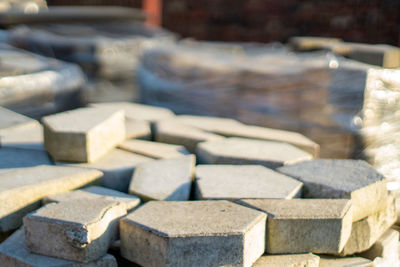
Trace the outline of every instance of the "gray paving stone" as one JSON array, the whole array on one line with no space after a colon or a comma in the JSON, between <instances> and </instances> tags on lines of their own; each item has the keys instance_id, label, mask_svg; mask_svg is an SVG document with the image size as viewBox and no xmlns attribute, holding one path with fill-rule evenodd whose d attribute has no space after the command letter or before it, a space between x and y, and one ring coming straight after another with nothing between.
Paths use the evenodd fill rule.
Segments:
<instances>
[{"instance_id":1,"label":"gray paving stone","mask_svg":"<svg viewBox=\"0 0 400 267\"><path fill-rule=\"evenodd\" d=\"M124 112L106 108L82 108L64 112L53 115L47 116L42 119L44 127L44 136L46 149L54 160L59 161L84 162L94 162L106 154L119 143L125 139L125 121Z\"/></svg>"},{"instance_id":2,"label":"gray paving stone","mask_svg":"<svg viewBox=\"0 0 400 267\"><path fill-rule=\"evenodd\" d=\"M26 244L29 250L33 253L85 263L88 263L98 259L105 255L109 247L118 237L118 223L120 218L126 214L126 210L125 206L118 202L105 199L80 199L49 204L25 216L23 220Z\"/></svg>"},{"instance_id":3,"label":"gray paving stone","mask_svg":"<svg viewBox=\"0 0 400 267\"><path fill-rule=\"evenodd\" d=\"M324 256L320 256L320 263L319 267L374 267L374 263L369 260L361 257L342 257Z\"/></svg>"},{"instance_id":4,"label":"gray paving stone","mask_svg":"<svg viewBox=\"0 0 400 267\"><path fill-rule=\"evenodd\" d=\"M60 193L68 191L93 183L97 182L102 175L100 171L78 168L51 166L47 166L43 165L38 167L19 169L2 173L0 173L0 203L0 232L3 232L18 228L21 225L23 216L39 207L42 199L48 195Z\"/></svg>"},{"instance_id":5,"label":"gray paving stone","mask_svg":"<svg viewBox=\"0 0 400 267\"><path fill-rule=\"evenodd\" d=\"M319 267L319 256L309 253L307 254L298 254L276 255L266 255L259 258L252 267L272 267L276 266L291 267Z\"/></svg>"},{"instance_id":6,"label":"gray paving stone","mask_svg":"<svg viewBox=\"0 0 400 267\"><path fill-rule=\"evenodd\" d=\"M5 147L27 149L32 149L45 151L43 137L43 127L38 123L33 123L22 126L9 128L9 129L0 130L0 147Z\"/></svg>"},{"instance_id":7,"label":"gray paving stone","mask_svg":"<svg viewBox=\"0 0 400 267\"><path fill-rule=\"evenodd\" d=\"M200 201L178 202L152 201L139 208L120 221L121 241L121 255L125 258L144 266L250 266L264 253L266 214L226 201Z\"/></svg>"},{"instance_id":8,"label":"gray paving stone","mask_svg":"<svg viewBox=\"0 0 400 267\"><path fill-rule=\"evenodd\" d=\"M378 257L383 258L387 266L394 266L399 263L399 232L391 229L388 229L375 243L371 248L366 251L361 253L360 256L368 259L373 260Z\"/></svg>"},{"instance_id":9,"label":"gray paving stone","mask_svg":"<svg viewBox=\"0 0 400 267\"><path fill-rule=\"evenodd\" d=\"M178 157L189 154L185 147L179 145L175 145L156 142L141 140L137 140L131 139L133 140L127 140L119 144L119 148L131 152L139 154L156 159L166 159L171 158Z\"/></svg>"},{"instance_id":10,"label":"gray paving stone","mask_svg":"<svg viewBox=\"0 0 400 267\"><path fill-rule=\"evenodd\" d=\"M338 253L343 249L350 235L352 222L351 201L343 199L303 199L281 200L255 199L254 200L244 199L237 202L264 212L268 214L267 227L267 233L266 250L268 254L308 253L306 252L329 254Z\"/></svg>"},{"instance_id":11,"label":"gray paving stone","mask_svg":"<svg viewBox=\"0 0 400 267\"><path fill-rule=\"evenodd\" d=\"M225 139L222 136L207 132L194 127L184 125L177 122L173 120L165 120L156 123L154 127L155 140L159 142L180 145L184 146L188 150L192 153L194 153L198 144L205 141L209 141L220 140Z\"/></svg>"},{"instance_id":12,"label":"gray paving stone","mask_svg":"<svg viewBox=\"0 0 400 267\"><path fill-rule=\"evenodd\" d=\"M387 180L367 163L361 160L335 160L320 159L309 161L279 168L278 171L282 173L293 177L304 183L303 191L305 197L312 198L351 198L353 207L353 221L357 221L377 212L386 206L388 193L386 187Z\"/></svg>"},{"instance_id":13,"label":"gray paving stone","mask_svg":"<svg viewBox=\"0 0 400 267\"><path fill-rule=\"evenodd\" d=\"M32 125L36 125L39 123L35 120L30 118L23 115L10 110L2 107L0 107L0 132L4 130L23 126Z\"/></svg>"},{"instance_id":14,"label":"gray paving stone","mask_svg":"<svg viewBox=\"0 0 400 267\"><path fill-rule=\"evenodd\" d=\"M196 194L196 199L230 199L251 198L284 199L289 199L301 196L302 183L296 180L259 165L198 165L195 172Z\"/></svg>"},{"instance_id":15,"label":"gray paving stone","mask_svg":"<svg viewBox=\"0 0 400 267\"><path fill-rule=\"evenodd\" d=\"M32 167L40 165L53 165L53 163L50 159L48 155L45 151L31 149L9 148L3 147L5 148L0 148L0 171L8 169L21 168Z\"/></svg>"},{"instance_id":16,"label":"gray paving stone","mask_svg":"<svg viewBox=\"0 0 400 267\"><path fill-rule=\"evenodd\" d=\"M204 142L199 145L196 152L200 163L215 164L257 164L274 169L286 165L312 159L312 155L301 150L289 144L278 142L259 140L253 140L249 139L232 137L221 140Z\"/></svg>"},{"instance_id":17,"label":"gray paving stone","mask_svg":"<svg viewBox=\"0 0 400 267\"><path fill-rule=\"evenodd\" d=\"M123 192L128 192L128 189L131 178L135 168L138 164L152 160L153 159L144 156L129 152L119 149L114 149L105 155L105 156L93 163L77 163L57 162L56 165L62 165L80 167L101 170L104 174L102 181L102 185L108 188Z\"/></svg>"},{"instance_id":18,"label":"gray paving stone","mask_svg":"<svg viewBox=\"0 0 400 267\"><path fill-rule=\"evenodd\" d=\"M0 246L0 261L2 266L13 267L117 267L117 262L113 255L107 254L95 261L88 263L83 263L45 256L37 254L31 253L26 246L25 241L24 231L21 229L17 231L4 242Z\"/></svg>"},{"instance_id":19,"label":"gray paving stone","mask_svg":"<svg viewBox=\"0 0 400 267\"><path fill-rule=\"evenodd\" d=\"M319 145L303 135L299 133L256 126L246 125L234 120L225 118L198 116L182 115L177 117L177 121L189 126L196 127L205 131L211 132L228 137L238 137L271 141L276 141L288 143L293 145L311 154L315 157L317 157L319 153Z\"/></svg>"},{"instance_id":20,"label":"gray paving stone","mask_svg":"<svg viewBox=\"0 0 400 267\"><path fill-rule=\"evenodd\" d=\"M125 121L126 133L126 139L131 139L131 138L147 140L151 140L152 137L151 128L150 122L149 122L142 120L137 120L128 118L127 117Z\"/></svg>"},{"instance_id":21,"label":"gray paving stone","mask_svg":"<svg viewBox=\"0 0 400 267\"><path fill-rule=\"evenodd\" d=\"M129 186L129 193L140 197L144 200L166 200L170 201L177 200L188 200L190 196L191 185L193 178L195 162L195 155L188 155L170 159L158 160L138 165L136 168Z\"/></svg>"},{"instance_id":22,"label":"gray paving stone","mask_svg":"<svg viewBox=\"0 0 400 267\"><path fill-rule=\"evenodd\" d=\"M89 187L60 194L46 196L43 200L43 203L46 204L53 202L57 202L73 200L80 199L102 199L113 200L125 205L128 212L132 210L137 207L140 203L140 199L138 197L127 194L114 190L99 186L91 186Z\"/></svg>"}]
</instances>

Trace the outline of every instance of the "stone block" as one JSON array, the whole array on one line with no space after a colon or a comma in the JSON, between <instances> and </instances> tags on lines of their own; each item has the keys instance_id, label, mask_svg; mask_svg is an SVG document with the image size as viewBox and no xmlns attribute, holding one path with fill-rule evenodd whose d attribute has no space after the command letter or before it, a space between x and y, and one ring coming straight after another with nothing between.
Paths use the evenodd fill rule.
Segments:
<instances>
[{"instance_id":1,"label":"stone block","mask_svg":"<svg viewBox=\"0 0 400 267\"><path fill-rule=\"evenodd\" d=\"M68 201L49 204L25 216L23 220L26 244L29 250L33 253L59 258L86 263L96 260L104 256L112 242L118 239L118 223L120 218L126 214L125 206L118 202L105 199L79 199Z\"/></svg>"},{"instance_id":2,"label":"stone block","mask_svg":"<svg viewBox=\"0 0 400 267\"><path fill-rule=\"evenodd\" d=\"M343 199L301 199L283 200L253 199L255 200L244 199L237 202L251 208L252 207L268 214L267 227L266 252L272 254L305 253L309 252L325 254L331 254L341 252L350 235L352 223L351 201Z\"/></svg>"},{"instance_id":3,"label":"stone block","mask_svg":"<svg viewBox=\"0 0 400 267\"><path fill-rule=\"evenodd\" d=\"M306 51L315 50L326 49L326 47L329 47L332 43L334 44L338 44L342 43L342 40L337 38L318 37L308 36L294 36L296 37L291 37L289 40L289 45L294 49L298 51Z\"/></svg>"},{"instance_id":4,"label":"stone block","mask_svg":"<svg viewBox=\"0 0 400 267\"><path fill-rule=\"evenodd\" d=\"M292 178L259 165L197 165L195 173L196 199L238 199L245 198L278 199L289 199L301 196L302 183Z\"/></svg>"},{"instance_id":5,"label":"stone block","mask_svg":"<svg viewBox=\"0 0 400 267\"><path fill-rule=\"evenodd\" d=\"M5 147L11 148L30 149L45 151L43 137L43 127L38 123L33 123L22 126L9 128L9 129L0 130L0 147L4 148Z\"/></svg>"},{"instance_id":6,"label":"stone block","mask_svg":"<svg viewBox=\"0 0 400 267\"><path fill-rule=\"evenodd\" d=\"M18 228L22 223L22 218L28 213L38 208L42 199L51 194L56 194L65 192L97 182L102 175L101 171L77 168L54 166L43 166L13 170L8 172L0 173L0 203L0 232L3 232Z\"/></svg>"},{"instance_id":7,"label":"stone block","mask_svg":"<svg viewBox=\"0 0 400 267\"><path fill-rule=\"evenodd\" d=\"M149 122L142 120L136 120L128 118L127 117L125 121L126 135L126 139L130 139L133 138L138 139L151 140L152 136L151 129L151 125Z\"/></svg>"},{"instance_id":8,"label":"stone block","mask_svg":"<svg viewBox=\"0 0 400 267\"><path fill-rule=\"evenodd\" d=\"M385 207L387 203L388 193L386 186L387 181L384 176L378 172L366 162L361 160L339 160L317 159L279 168L278 171L282 173L293 177L304 183L303 189L304 197L311 198L348 198L352 200L353 210L353 221L357 221L377 212Z\"/></svg>"},{"instance_id":9,"label":"stone block","mask_svg":"<svg viewBox=\"0 0 400 267\"><path fill-rule=\"evenodd\" d=\"M37 121L28 117L18 113L2 107L0 107L0 133L4 130L8 130L14 128L36 125L40 124Z\"/></svg>"},{"instance_id":10,"label":"stone block","mask_svg":"<svg viewBox=\"0 0 400 267\"><path fill-rule=\"evenodd\" d=\"M305 152L289 144L278 142L259 140L253 140L249 139L233 137L215 141L210 141L199 144L196 153L200 163L215 164L236 164L240 165L247 164L253 164L262 165L266 167L274 169L285 165L292 164L302 161L309 160L313 158L311 154Z\"/></svg>"},{"instance_id":11,"label":"stone block","mask_svg":"<svg viewBox=\"0 0 400 267\"><path fill-rule=\"evenodd\" d=\"M57 162L58 165L63 165L87 168L101 170L104 174L102 181L102 185L105 187L123 192L128 192L129 184L133 173L136 166L141 163L152 160L152 159L147 157L119 149L113 149L113 150L100 159L93 163L77 163Z\"/></svg>"},{"instance_id":12,"label":"stone block","mask_svg":"<svg viewBox=\"0 0 400 267\"><path fill-rule=\"evenodd\" d=\"M370 260L360 257L342 257L324 256L320 256L320 263L319 267L348 267L352 266L367 267L377 267Z\"/></svg>"},{"instance_id":13,"label":"stone block","mask_svg":"<svg viewBox=\"0 0 400 267\"><path fill-rule=\"evenodd\" d=\"M159 142L180 145L184 146L188 150L192 153L194 153L198 144L205 141L211 141L225 139L222 136L207 132L194 127L184 125L172 120L171 121L165 120L156 123L154 127L155 135L155 140Z\"/></svg>"},{"instance_id":14,"label":"stone block","mask_svg":"<svg viewBox=\"0 0 400 267\"><path fill-rule=\"evenodd\" d=\"M344 43L349 49L349 52L345 55L351 59L363 62L369 64L380 66L386 68L396 68L400 67L400 48L394 46L383 44L373 44L351 43Z\"/></svg>"},{"instance_id":15,"label":"stone block","mask_svg":"<svg viewBox=\"0 0 400 267\"><path fill-rule=\"evenodd\" d=\"M52 115L43 118L45 145L46 149L55 161L86 162L93 162L100 158L125 139L125 120L123 110L115 111L114 109L100 108L81 108Z\"/></svg>"},{"instance_id":16,"label":"stone block","mask_svg":"<svg viewBox=\"0 0 400 267\"><path fill-rule=\"evenodd\" d=\"M5 148L0 148L0 170L7 170L11 169L20 168L32 167L42 165L53 165L53 163L46 152L42 150L27 149L13 148L3 147Z\"/></svg>"},{"instance_id":17,"label":"stone block","mask_svg":"<svg viewBox=\"0 0 400 267\"><path fill-rule=\"evenodd\" d=\"M266 255L259 258L252 267L272 267L276 266L293 267L319 267L319 256L309 253L307 254L298 254L276 255Z\"/></svg>"},{"instance_id":18,"label":"stone block","mask_svg":"<svg viewBox=\"0 0 400 267\"><path fill-rule=\"evenodd\" d=\"M195 162L195 158L193 154L176 158L170 159L157 160L139 165L136 168L129 186L129 193L140 197L144 200L166 200L170 201L177 200L188 200L190 196L191 185L193 178Z\"/></svg>"},{"instance_id":19,"label":"stone block","mask_svg":"<svg viewBox=\"0 0 400 267\"><path fill-rule=\"evenodd\" d=\"M4 242L0 246L0 261L2 266L13 267L82 267L118 267L115 257L111 255L107 254L97 260L93 261L89 263L82 263L51 257L41 255L37 254L31 253L26 246L25 241L24 231L21 229L17 231Z\"/></svg>"},{"instance_id":20,"label":"stone block","mask_svg":"<svg viewBox=\"0 0 400 267\"><path fill-rule=\"evenodd\" d=\"M383 258L387 264L392 264L389 266L394 266L399 263L399 232L391 229L388 229L375 243L371 248L364 252L360 253L360 256L368 259L373 260L378 257Z\"/></svg>"},{"instance_id":21,"label":"stone block","mask_svg":"<svg viewBox=\"0 0 400 267\"><path fill-rule=\"evenodd\" d=\"M121 255L127 259L143 266L250 266L264 253L265 233L265 223L266 217L263 213L226 201L201 201L179 202L151 201L130 214L120 221L121 241Z\"/></svg>"},{"instance_id":22,"label":"stone block","mask_svg":"<svg viewBox=\"0 0 400 267\"><path fill-rule=\"evenodd\" d=\"M114 190L99 186L92 186L85 188L64 193L60 194L46 196L43 200L43 203L46 204L53 202L59 202L72 200L83 199L104 199L116 201L121 203L125 205L128 212L132 210L137 207L140 203L140 199L138 197L127 194Z\"/></svg>"},{"instance_id":23,"label":"stone block","mask_svg":"<svg viewBox=\"0 0 400 267\"><path fill-rule=\"evenodd\" d=\"M183 156L184 155L188 155L189 153L184 146L168 144L156 142L140 140L135 140L127 140L123 142L119 145L119 148L127 151L139 154L156 159L165 159Z\"/></svg>"}]
</instances>

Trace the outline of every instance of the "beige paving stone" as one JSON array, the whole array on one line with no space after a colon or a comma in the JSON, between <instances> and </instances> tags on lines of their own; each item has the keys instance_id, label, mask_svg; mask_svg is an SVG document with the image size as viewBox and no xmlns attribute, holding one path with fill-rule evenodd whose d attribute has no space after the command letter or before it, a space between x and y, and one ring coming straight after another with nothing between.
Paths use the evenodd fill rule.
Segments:
<instances>
[{"instance_id":1,"label":"beige paving stone","mask_svg":"<svg viewBox=\"0 0 400 267\"><path fill-rule=\"evenodd\" d=\"M44 117L43 120L45 145L46 149L55 161L88 162L94 162L103 156L125 139L125 119L123 110L115 111L114 109L102 108L82 108L68 111Z\"/></svg>"},{"instance_id":2,"label":"beige paving stone","mask_svg":"<svg viewBox=\"0 0 400 267\"><path fill-rule=\"evenodd\" d=\"M82 263L51 257L41 255L37 254L31 253L26 246L25 242L25 238L23 228L17 231L4 242L0 246L0 261L2 266L11 267L116 267L118 266L115 258L111 255L107 254L97 260L93 261L89 263Z\"/></svg>"},{"instance_id":3,"label":"beige paving stone","mask_svg":"<svg viewBox=\"0 0 400 267\"><path fill-rule=\"evenodd\" d=\"M153 201L148 203L131 213L120 222L121 240L121 255L125 258L143 266L250 266L264 253L265 235L265 223L266 217L263 213L226 201L195 201L183 202Z\"/></svg>"},{"instance_id":4,"label":"beige paving stone","mask_svg":"<svg viewBox=\"0 0 400 267\"><path fill-rule=\"evenodd\" d=\"M5 148L0 148L0 172L17 168L21 168L32 167L40 165L53 165L53 163L46 152L42 150L27 149L13 148L3 147Z\"/></svg>"},{"instance_id":5,"label":"beige paving stone","mask_svg":"<svg viewBox=\"0 0 400 267\"><path fill-rule=\"evenodd\" d=\"M344 43L349 48L349 52L345 55L351 59L363 62L368 64L377 65L386 68L396 68L400 67L400 48L394 46L383 44L373 44L351 43Z\"/></svg>"},{"instance_id":6,"label":"beige paving stone","mask_svg":"<svg viewBox=\"0 0 400 267\"><path fill-rule=\"evenodd\" d=\"M33 253L59 258L86 263L96 260L105 255L109 247L118 237L118 223L120 218L126 214L126 210L125 206L118 202L105 199L80 199L49 204L25 216L23 220L26 244L29 250Z\"/></svg>"},{"instance_id":7,"label":"beige paving stone","mask_svg":"<svg viewBox=\"0 0 400 267\"><path fill-rule=\"evenodd\" d=\"M384 258L386 264L393 266L400 263L399 260L399 232L391 229L388 229L375 243L371 248L364 252L360 253L360 256L368 259L373 260L378 257Z\"/></svg>"},{"instance_id":8,"label":"beige paving stone","mask_svg":"<svg viewBox=\"0 0 400 267\"><path fill-rule=\"evenodd\" d=\"M300 51L304 51L315 50L324 49L333 43L334 44L338 44L342 43L342 40L337 38L316 37L310 36L297 36L289 38L289 42L290 46L294 49Z\"/></svg>"},{"instance_id":9,"label":"beige paving stone","mask_svg":"<svg viewBox=\"0 0 400 267\"><path fill-rule=\"evenodd\" d=\"M230 199L253 198L280 199L289 199L301 196L302 183L296 180L259 165L198 165L195 172L196 196L197 199Z\"/></svg>"},{"instance_id":10,"label":"beige paving stone","mask_svg":"<svg viewBox=\"0 0 400 267\"><path fill-rule=\"evenodd\" d=\"M144 201L153 200L166 200L170 201L177 200L188 200L190 196L191 184L193 179L195 162L195 155L188 155L170 159L156 160L151 162L140 164L136 168L129 186L129 193L141 197Z\"/></svg>"},{"instance_id":11,"label":"beige paving stone","mask_svg":"<svg viewBox=\"0 0 400 267\"><path fill-rule=\"evenodd\" d=\"M276 255L266 255L259 258L252 267L278 267L276 266L285 267L319 267L319 256L309 253L307 254L298 254Z\"/></svg>"},{"instance_id":12,"label":"beige paving stone","mask_svg":"<svg viewBox=\"0 0 400 267\"><path fill-rule=\"evenodd\" d=\"M159 142L180 145L184 146L188 150L192 153L194 153L198 144L205 141L209 141L220 140L225 139L222 136L207 132L194 127L184 125L173 120L169 121L165 120L156 123L154 127L155 135L155 140Z\"/></svg>"},{"instance_id":13,"label":"beige paving stone","mask_svg":"<svg viewBox=\"0 0 400 267\"><path fill-rule=\"evenodd\" d=\"M133 140L127 140L123 142L119 145L119 148L127 151L139 154L156 159L165 159L183 156L184 155L188 155L189 153L184 146L168 144L156 142L141 140L137 140L131 139Z\"/></svg>"},{"instance_id":14,"label":"beige paving stone","mask_svg":"<svg viewBox=\"0 0 400 267\"><path fill-rule=\"evenodd\" d=\"M259 199L244 199L237 202L264 212L268 214L267 228L266 253L271 254L304 253L310 252L328 254L341 252L350 235L352 214L351 209L351 201L343 199L301 199L281 200Z\"/></svg>"},{"instance_id":15,"label":"beige paving stone","mask_svg":"<svg viewBox=\"0 0 400 267\"><path fill-rule=\"evenodd\" d=\"M357 221L352 224L351 234L346 244L340 254L341 256L346 255L350 255L368 250L380 237L384 233L393 225L396 219L395 207L394 206L393 199L389 199L386 208L361 220Z\"/></svg>"},{"instance_id":16,"label":"beige paving stone","mask_svg":"<svg viewBox=\"0 0 400 267\"><path fill-rule=\"evenodd\" d=\"M234 120L225 118L183 115L177 117L177 121L187 125L228 137L238 137L271 141L276 141L288 143L293 145L311 154L315 157L318 157L319 151L319 145L303 135L299 133L256 126L246 125Z\"/></svg>"},{"instance_id":17,"label":"beige paving stone","mask_svg":"<svg viewBox=\"0 0 400 267\"><path fill-rule=\"evenodd\" d=\"M320 256L320 263L319 267L371 267L375 267L373 263L369 260L361 257L342 257L324 256Z\"/></svg>"},{"instance_id":18,"label":"beige paving stone","mask_svg":"<svg viewBox=\"0 0 400 267\"><path fill-rule=\"evenodd\" d=\"M134 139L132 138L138 139L149 140L152 138L151 127L150 123L146 121L142 120L137 120L128 118L127 117L125 121L126 135L126 139Z\"/></svg>"},{"instance_id":19,"label":"beige paving stone","mask_svg":"<svg viewBox=\"0 0 400 267\"><path fill-rule=\"evenodd\" d=\"M360 160L342 160L316 159L318 160L307 161L280 168L277 170L282 173L295 178L304 183L303 192L304 190L304 197L311 198L348 198L352 200L353 210L353 221L357 221L382 209L387 205L388 193L386 186L387 180L383 175L377 172L374 168L364 161Z\"/></svg>"},{"instance_id":20,"label":"beige paving stone","mask_svg":"<svg viewBox=\"0 0 400 267\"><path fill-rule=\"evenodd\" d=\"M42 199L48 195L60 193L68 191L94 183L98 182L102 174L100 171L77 168L54 166L48 166L44 165L35 167L19 169L6 172L0 174L0 232L3 232L18 228L22 223L22 218L28 213L38 208Z\"/></svg>"},{"instance_id":21,"label":"beige paving stone","mask_svg":"<svg viewBox=\"0 0 400 267\"><path fill-rule=\"evenodd\" d=\"M0 133L4 130L8 130L12 128L23 127L31 125L35 125L39 124L37 121L28 117L10 110L2 107L0 107Z\"/></svg>"},{"instance_id":22,"label":"beige paving stone","mask_svg":"<svg viewBox=\"0 0 400 267\"><path fill-rule=\"evenodd\" d=\"M278 142L259 140L253 140L249 139L233 137L215 141L210 141L199 144L196 153L200 163L215 164L255 164L262 165L266 167L274 169L286 165L312 159L312 155L301 150L289 144Z\"/></svg>"},{"instance_id":23,"label":"beige paving stone","mask_svg":"<svg viewBox=\"0 0 400 267\"><path fill-rule=\"evenodd\" d=\"M123 192L128 192L128 189L131 178L135 168L138 164L152 160L152 159L147 157L126 151L119 149L114 149L103 157L93 163L77 163L57 162L56 165L62 165L80 167L101 170L104 174L102 181L102 185L108 188Z\"/></svg>"},{"instance_id":24,"label":"beige paving stone","mask_svg":"<svg viewBox=\"0 0 400 267\"><path fill-rule=\"evenodd\" d=\"M29 124L17 127L13 127L8 129L0 130L0 147L18 148L25 149L31 149L45 151L43 140L43 127L38 123Z\"/></svg>"},{"instance_id":25,"label":"beige paving stone","mask_svg":"<svg viewBox=\"0 0 400 267\"><path fill-rule=\"evenodd\" d=\"M113 200L125 205L128 212L132 210L137 207L140 203L140 199L138 197L127 194L114 190L99 186L92 186L81 189L63 193L62 194L50 195L43 199L43 203L46 204L53 202L59 202L80 199L102 199Z\"/></svg>"}]
</instances>

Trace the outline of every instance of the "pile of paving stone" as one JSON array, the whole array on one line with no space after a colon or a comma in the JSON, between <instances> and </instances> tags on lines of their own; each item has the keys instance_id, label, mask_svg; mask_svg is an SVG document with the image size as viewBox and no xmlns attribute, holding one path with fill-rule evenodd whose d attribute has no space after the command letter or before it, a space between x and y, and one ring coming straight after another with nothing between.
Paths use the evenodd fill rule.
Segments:
<instances>
[{"instance_id":1,"label":"pile of paving stone","mask_svg":"<svg viewBox=\"0 0 400 267\"><path fill-rule=\"evenodd\" d=\"M387 189L388 180L362 160L318 160L319 145L298 133L247 125L231 119L182 115L177 116L167 109L131 103L102 103L44 117L41 123L5 109L0 109L0 241L0 263L5 266L140 266L397 266L399 256L399 233L394 226L397 219L394 196Z\"/></svg>"}]
</instances>

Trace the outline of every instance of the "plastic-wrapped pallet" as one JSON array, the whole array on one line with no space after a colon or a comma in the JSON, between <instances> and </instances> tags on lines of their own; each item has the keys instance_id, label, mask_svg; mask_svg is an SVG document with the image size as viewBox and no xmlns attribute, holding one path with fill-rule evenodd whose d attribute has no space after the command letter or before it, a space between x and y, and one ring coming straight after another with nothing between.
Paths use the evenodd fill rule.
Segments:
<instances>
[{"instance_id":1,"label":"plastic-wrapped pallet","mask_svg":"<svg viewBox=\"0 0 400 267\"><path fill-rule=\"evenodd\" d=\"M29 116L38 118L44 115L57 112L76 107L81 105L81 97L82 89L85 84L85 77L80 68L76 65L35 55L25 51L17 49L4 45L0 45L0 105Z\"/></svg>"},{"instance_id":2,"label":"plastic-wrapped pallet","mask_svg":"<svg viewBox=\"0 0 400 267\"><path fill-rule=\"evenodd\" d=\"M178 113L189 113L201 115L209 115L235 118L247 123L301 132L321 145L321 157L343 158L358 157L360 153L358 127L354 123L354 117L361 111L367 70L372 66L336 57L332 53L321 52L296 54L279 45L217 45L192 42L145 51L139 70L142 102L167 107Z\"/></svg>"},{"instance_id":3,"label":"plastic-wrapped pallet","mask_svg":"<svg viewBox=\"0 0 400 267\"><path fill-rule=\"evenodd\" d=\"M19 26L9 30L8 42L13 45L40 54L79 64L87 75L90 83L86 95L88 102L96 102L118 100L136 100L137 91L135 71L139 58L144 50L162 43L168 43L175 40L175 35L160 28L152 27L138 22L126 21L113 22L59 23L40 24L29 26Z\"/></svg>"}]
</instances>

